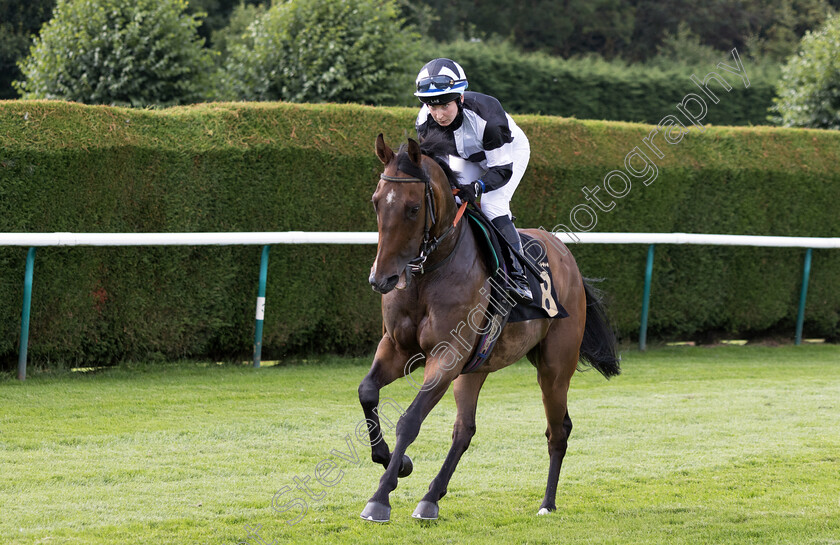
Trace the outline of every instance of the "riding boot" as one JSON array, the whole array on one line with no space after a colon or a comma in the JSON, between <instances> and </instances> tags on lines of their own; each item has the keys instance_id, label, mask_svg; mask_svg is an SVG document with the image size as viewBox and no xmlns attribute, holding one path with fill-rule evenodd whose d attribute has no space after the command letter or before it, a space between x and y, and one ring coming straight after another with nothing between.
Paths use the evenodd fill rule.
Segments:
<instances>
[{"instance_id":1,"label":"riding boot","mask_svg":"<svg viewBox=\"0 0 840 545\"><path fill-rule=\"evenodd\" d=\"M529 302L534 300L524 271L521 263L522 255L522 246L519 234L508 215L502 215L492 220L493 224L502 235L508 243L508 259L510 267L510 272L511 288L515 295L524 301Z\"/></svg>"}]
</instances>

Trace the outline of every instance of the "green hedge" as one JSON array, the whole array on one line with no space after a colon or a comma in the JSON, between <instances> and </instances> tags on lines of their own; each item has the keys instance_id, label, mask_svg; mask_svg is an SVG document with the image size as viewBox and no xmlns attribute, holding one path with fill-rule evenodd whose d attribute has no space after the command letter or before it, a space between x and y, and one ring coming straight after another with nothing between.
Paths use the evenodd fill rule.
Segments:
<instances>
[{"instance_id":1,"label":"green hedge","mask_svg":"<svg viewBox=\"0 0 840 545\"><path fill-rule=\"evenodd\" d=\"M369 201L381 167L373 152L374 137L381 131L394 146L410 134L416 110L345 105L217 104L152 111L47 102L0 102L0 232L375 231L375 220ZM37 252L29 355L36 361L61 364L102 363L123 359L191 357L246 358L251 354L260 247L41 248ZM830 132L763 128L710 128L704 134L692 133L677 145L662 147L658 178L649 187L637 182L610 213L598 213L597 231L626 231L838 236L840 221L832 203L840 202L840 136ZM649 333L654 337L699 336L720 331L749 335L780 330L793 334L804 250L658 246L656 252ZM366 283L375 250L374 246L273 246L270 262L263 355L268 358L301 351L371 352L381 331L379 298ZM571 207L586 202L580 188L599 184L651 130L650 126L523 116L517 118L532 141L532 163L512 206L521 226L550 228L567 221ZM602 277L621 336L632 340L637 334L646 246L572 246L584 275ZM840 251L815 251L805 328L806 335L837 338L840 324ZM0 354L8 366L16 358L26 248L0 247Z\"/></svg>"},{"instance_id":2,"label":"green hedge","mask_svg":"<svg viewBox=\"0 0 840 545\"><path fill-rule=\"evenodd\" d=\"M717 125L768 125L768 108L773 107L776 79L767 75L765 67L756 66L742 55L741 59L750 81L750 88L745 88L736 75L723 72L713 64L688 68L674 67L668 70L641 64L628 66L595 58L574 59L566 60L537 53L521 53L507 43L455 42L439 46L433 54L455 59L463 66L468 76L471 90L490 94L498 98L508 111L521 114L534 114L648 123L658 123L663 111L671 109L688 93L700 91L689 79L693 72L702 81L709 72L721 73L732 85L734 90L720 94L721 102L709 112L707 122ZM733 66L733 59L723 54L719 60ZM717 93L720 89L713 83L710 87Z\"/></svg>"}]
</instances>

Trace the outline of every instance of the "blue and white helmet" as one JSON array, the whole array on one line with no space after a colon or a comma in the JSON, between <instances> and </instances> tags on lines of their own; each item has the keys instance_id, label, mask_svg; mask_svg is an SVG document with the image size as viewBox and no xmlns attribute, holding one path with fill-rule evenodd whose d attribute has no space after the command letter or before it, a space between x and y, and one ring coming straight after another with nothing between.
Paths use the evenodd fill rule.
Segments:
<instances>
[{"instance_id":1,"label":"blue and white helmet","mask_svg":"<svg viewBox=\"0 0 840 545\"><path fill-rule=\"evenodd\" d=\"M456 62L446 58L437 58L427 63L419 72L416 79L416 90L414 94L422 103L434 105L446 104L462 96L468 85L466 75L462 67Z\"/></svg>"}]
</instances>

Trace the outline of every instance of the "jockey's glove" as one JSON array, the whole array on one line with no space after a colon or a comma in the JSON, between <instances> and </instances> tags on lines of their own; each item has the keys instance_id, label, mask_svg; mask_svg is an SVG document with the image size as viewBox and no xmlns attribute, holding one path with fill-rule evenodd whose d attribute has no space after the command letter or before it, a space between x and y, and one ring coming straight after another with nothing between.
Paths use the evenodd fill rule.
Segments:
<instances>
[{"instance_id":1,"label":"jockey's glove","mask_svg":"<svg viewBox=\"0 0 840 545\"><path fill-rule=\"evenodd\" d=\"M459 186L460 192L459 190L458 196L464 201L475 204L480 197L483 191L484 185L481 179L473 182Z\"/></svg>"}]
</instances>

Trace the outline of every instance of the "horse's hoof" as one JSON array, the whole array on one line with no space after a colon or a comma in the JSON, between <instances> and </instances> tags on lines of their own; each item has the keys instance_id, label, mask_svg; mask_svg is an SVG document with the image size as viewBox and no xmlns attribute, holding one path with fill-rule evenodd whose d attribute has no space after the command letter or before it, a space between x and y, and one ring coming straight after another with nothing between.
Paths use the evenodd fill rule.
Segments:
<instances>
[{"instance_id":1,"label":"horse's hoof","mask_svg":"<svg viewBox=\"0 0 840 545\"><path fill-rule=\"evenodd\" d=\"M375 522L389 522L391 508L383 504L373 501L369 501L360 516L365 520Z\"/></svg>"},{"instance_id":2,"label":"horse's hoof","mask_svg":"<svg viewBox=\"0 0 840 545\"><path fill-rule=\"evenodd\" d=\"M544 507L540 509L537 514L539 516L550 514L553 511L546 508Z\"/></svg>"},{"instance_id":3,"label":"horse's hoof","mask_svg":"<svg viewBox=\"0 0 840 545\"><path fill-rule=\"evenodd\" d=\"M423 500L418 503L418 504L412 515L413 518L424 520L435 520L438 518L439 510L437 503Z\"/></svg>"},{"instance_id":4,"label":"horse's hoof","mask_svg":"<svg viewBox=\"0 0 840 545\"><path fill-rule=\"evenodd\" d=\"M398 478L403 478L408 476L412 473L413 469L413 463L410 457L404 454L402 458L400 469L398 473Z\"/></svg>"}]
</instances>

